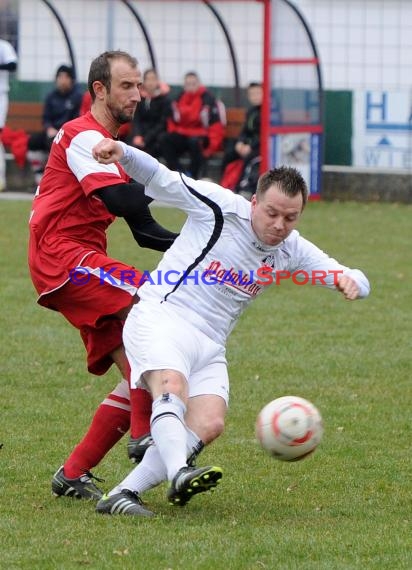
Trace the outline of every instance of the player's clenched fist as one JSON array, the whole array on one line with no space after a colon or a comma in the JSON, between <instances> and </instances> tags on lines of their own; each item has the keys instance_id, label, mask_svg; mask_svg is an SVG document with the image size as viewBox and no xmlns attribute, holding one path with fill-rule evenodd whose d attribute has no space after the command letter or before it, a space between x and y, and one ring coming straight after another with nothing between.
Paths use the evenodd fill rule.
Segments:
<instances>
[{"instance_id":1,"label":"player's clenched fist","mask_svg":"<svg viewBox=\"0 0 412 570\"><path fill-rule=\"evenodd\" d=\"M339 291L341 291L345 298L349 300L354 300L358 298L359 294L359 288L355 280L350 277L346 275L342 275L338 281L337 287Z\"/></svg>"},{"instance_id":2,"label":"player's clenched fist","mask_svg":"<svg viewBox=\"0 0 412 570\"><path fill-rule=\"evenodd\" d=\"M119 161L123 155L123 151L122 147L118 142L108 138L105 138L92 148L92 152L93 156L99 163L108 164Z\"/></svg>"}]
</instances>

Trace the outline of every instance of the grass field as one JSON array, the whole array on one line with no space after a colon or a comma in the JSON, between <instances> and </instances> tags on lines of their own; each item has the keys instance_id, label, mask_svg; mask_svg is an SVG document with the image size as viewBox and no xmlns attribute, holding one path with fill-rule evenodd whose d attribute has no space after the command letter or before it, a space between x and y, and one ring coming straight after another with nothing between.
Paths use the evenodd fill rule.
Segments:
<instances>
[{"instance_id":1,"label":"grass field","mask_svg":"<svg viewBox=\"0 0 412 570\"><path fill-rule=\"evenodd\" d=\"M144 496L158 516L152 520L98 516L91 503L51 498L49 479L84 432L96 406L118 380L114 370L101 379L86 373L83 347L77 333L59 315L38 307L26 267L27 220L30 202L0 202L0 207L1 372L0 455L0 569L145 569L149 570L374 569L412 569L411 366L411 314L412 302L411 207L386 204L324 203L310 204L301 222L302 233L341 261L364 270L372 283L372 294L368 300L352 303L327 290L283 284L266 292L243 316L228 342L231 383L231 405L225 434L205 451L202 462L220 464L225 473L217 492L196 497L184 510L167 506L164 486ZM312 400L322 412L326 431L319 451L302 463L282 464L265 455L254 441L254 422L259 409L272 398L292 393ZM159 254L138 249L122 222L117 220L109 234L110 254L141 268L152 269ZM105 459L94 472L105 479L104 488L109 489L129 471L124 439ZM157 217L170 227L178 228L184 218L176 211L157 209Z\"/></svg>"}]
</instances>

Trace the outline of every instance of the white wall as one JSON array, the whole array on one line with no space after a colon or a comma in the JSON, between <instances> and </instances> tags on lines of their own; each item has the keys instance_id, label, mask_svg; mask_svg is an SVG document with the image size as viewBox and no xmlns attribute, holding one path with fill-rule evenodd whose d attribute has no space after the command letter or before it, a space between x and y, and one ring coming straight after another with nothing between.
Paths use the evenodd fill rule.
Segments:
<instances>
[{"instance_id":1,"label":"white wall","mask_svg":"<svg viewBox=\"0 0 412 570\"><path fill-rule=\"evenodd\" d=\"M320 55L326 89L378 89L401 90L410 88L412 73L412 0L294 0L311 26ZM192 69L198 70L204 82L210 85L233 85L233 76L226 45L220 30L210 12L201 2L146 0L132 2L146 24L154 45L160 72L169 83L179 83L185 71ZM52 0L53 4L66 22L73 42L81 80L85 81L90 60L106 48L121 48L136 54L144 69L150 62L141 32L124 5L115 0ZM20 79L47 80L53 76L55 68L64 61L68 61L68 55L59 29L41 0L20 0ZM257 1L243 2L216 1L215 5L229 26L239 60L241 85L262 77L262 7ZM284 4L279 0L273 0L273 6Z\"/></svg>"},{"instance_id":2,"label":"white wall","mask_svg":"<svg viewBox=\"0 0 412 570\"><path fill-rule=\"evenodd\" d=\"M220 29L210 11L201 1L185 2L152 0L132 2L146 25L154 47L159 70L164 80L172 84L181 84L185 72L193 69L199 72L203 81L210 85L233 85L233 72L226 43ZM51 0L67 25L74 48L80 80L86 81L90 60L106 49L124 49L137 57L143 70L151 64L142 33L129 11L121 2L106 0ZM19 77L25 80L49 80L60 63L68 61L68 54L59 29L45 5L38 0L20 0L20 41L21 61ZM246 85L249 81L262 79L262 8L257 2L241 2L241 10L235 2L220 2L218 9L229 26L239 59L242 84Z\"/></svg>"},{"instance_id":3,"label":"white wall","mask_svg":"<svg viewBox=\"0 0 412 570\"><path fill-rule=\"evenodd\" d=\"M412 0L293 0L304 14L314 33L321 58L325 87L329 89L343 89L356 90L360 89L393 90L411 89L412 80Z\"/></svg>"}]
</instances>

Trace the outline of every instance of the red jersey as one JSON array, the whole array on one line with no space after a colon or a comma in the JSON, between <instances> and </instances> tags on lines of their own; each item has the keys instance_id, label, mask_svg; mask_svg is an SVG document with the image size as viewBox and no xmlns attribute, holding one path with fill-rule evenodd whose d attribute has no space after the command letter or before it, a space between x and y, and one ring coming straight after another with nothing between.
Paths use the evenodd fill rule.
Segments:
<instances>
[{"instance_id":1,"label":"red jersey","mask_svg":"<svg viewBox=\"0 0 412 570\"><path fill-rule=\"evenodd\" d=\"M106 253L106 230L115 218L107 209L103 202L94 194L95 190L107 186L128 182L129 178L119 164L102 165L93 158L91 150L103 138L112 138L111 134L88 113L64 124L54 139L45 172L35 196L29 224L30 229L29 248L29 267L34 286L40 295L44 295L59 288L69 280L69 271L81 263L91 252ZM41 297L38 301L43 305Z\"/></svg>"}]
</instances>

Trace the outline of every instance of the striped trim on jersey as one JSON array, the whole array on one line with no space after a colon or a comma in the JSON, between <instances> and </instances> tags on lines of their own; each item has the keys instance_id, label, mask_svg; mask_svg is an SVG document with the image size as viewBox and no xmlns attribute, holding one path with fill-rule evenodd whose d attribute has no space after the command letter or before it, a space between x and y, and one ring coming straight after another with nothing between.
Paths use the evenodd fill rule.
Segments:
<instances>
[{"instance_id":1,"label":"striped trim on jersey","mask_svg":"<svg viewBox=\"0 0 412 570\"><path fill-rule=\"evenodd\" d=\"M181 180L191 194L212 209L214 215L215 221L212 233L206 245L198 257L187 268L182 274L178 281L172 290L164 296L164 301L167 301L168 296L175 292L190 273L206 256L216 243L220 237L223 229L224 219L220 206L209 198L199 193L185 182L181 173L180 174Z\"/></svg>"}]
</instances>

